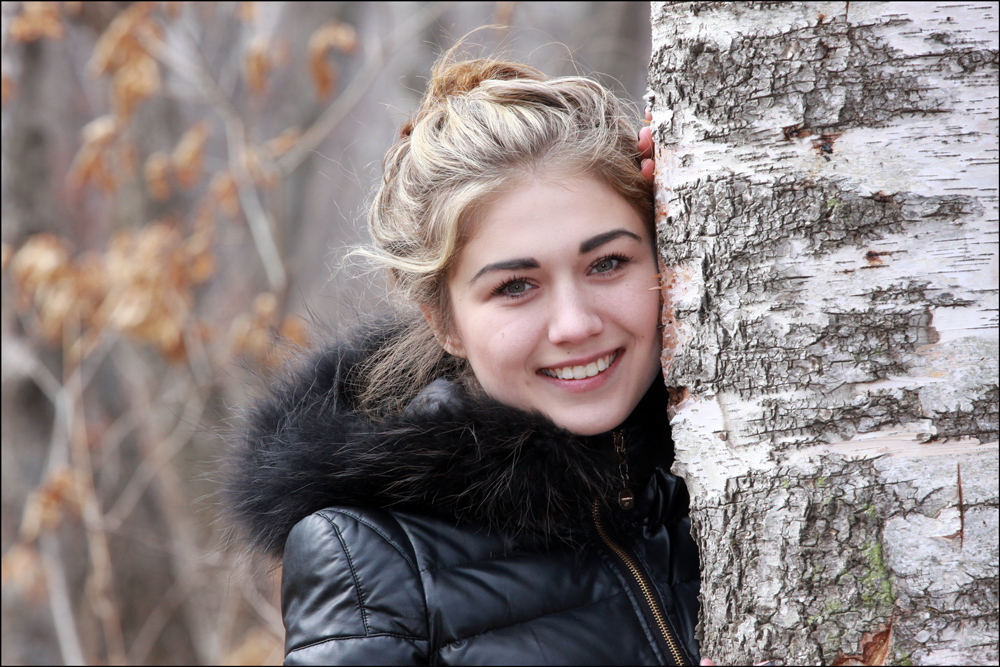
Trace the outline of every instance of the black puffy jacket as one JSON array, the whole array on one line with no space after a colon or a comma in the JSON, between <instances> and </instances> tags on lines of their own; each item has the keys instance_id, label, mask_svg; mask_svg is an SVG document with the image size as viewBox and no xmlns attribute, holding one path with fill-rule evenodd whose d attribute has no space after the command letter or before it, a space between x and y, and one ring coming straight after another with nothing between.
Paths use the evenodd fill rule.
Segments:
<instances>
[{"instance_id":1,"label":"black puffy jacket","mask_svg":"<svg viewBox=\"0 0 1000 667\"><path fill-rule=\"evenodd\" d=\"M354 408L354 370L392 331L376 330L319 354L298 374L276 388L249 413L245 434L236 445L225 487L227 506L255 546L283 558L282 597L287 664L697 664L698 555L689 533L688 498L683 483L669 472L672 450L665 414L665 391L657 381L617 433L624 441L635 507L626 512L616 500L623 481L611 433L583 438L561 429L541 415L523 412L481 397L475 398L443 379L429 385L399 417L373 424Z\"/></svg>"}]
</instances>

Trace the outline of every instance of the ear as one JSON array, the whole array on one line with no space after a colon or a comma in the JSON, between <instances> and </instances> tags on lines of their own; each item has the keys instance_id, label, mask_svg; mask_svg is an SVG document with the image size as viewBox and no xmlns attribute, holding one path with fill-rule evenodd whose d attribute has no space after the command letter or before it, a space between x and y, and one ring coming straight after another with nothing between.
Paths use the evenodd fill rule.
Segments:
<instances>
[{"instance_id":1,"label":"ear","mask_svg":"<svg viewBox=\"0 0 1000 667\"><path fill-rule=\"evenodd\" d=\"M438 317L430 307L426 306L421 306L421 311L425 319L433 332L436 339L443 349L454 357L466 358L464 348L461 343L461 338L453 332L447 333L443 331Z\"/></svg>"}]
</instances>

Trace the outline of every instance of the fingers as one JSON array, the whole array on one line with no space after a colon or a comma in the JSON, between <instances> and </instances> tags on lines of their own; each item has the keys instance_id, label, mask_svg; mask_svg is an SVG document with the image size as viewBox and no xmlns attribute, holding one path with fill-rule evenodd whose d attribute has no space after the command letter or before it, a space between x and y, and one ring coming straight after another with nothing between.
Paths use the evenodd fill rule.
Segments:
<instances>
[{"instance_id":1,"label":"fingers","mask_svg":"<svg viewBox=\"0 0 1000 667\"><path fill-rule=\"evenodd\" d=\"M652 158L653 152L653 141L650 127L647 126L640 129L638 137L637 146L641 158L644 159Z\"/></svg>"},{"instance_id":2,"label":"fingers","mask_svg":"<svg viewBox=\"0 0 1000 667\"><path fill-rule=\"evenodd\" d=\"M641 171L643 176L648 182L652 183L654 179L655 167L655 162L651 159L643 159L641 165Z\"/></svg>"},{"instance_id":3,"label":"fingers","mask_svg":"<svg viewBox=\"0 0 1000 667\"><path fill-rule=\"evenodd\" d=\"M641 162L641 171L643 176L648 182L653 183L655 170L655 164L653 158L654 146L651 129L648 125L641 128L638 135L637 148ZM648 108L645 111L645 117L647 122L652 122L652 115Z\"/></svg>"},{"instance_id":4,"label":"fingers","mask_svg":"<svg viewBox=\"0 0 1000 667\"><path fill-rule=\"evenodd\" d=\"M703 666L713 666L717 663L715 663L711 660L707 658L702 658L700 661L700 665Z\"/></svg>"}]
</instances>

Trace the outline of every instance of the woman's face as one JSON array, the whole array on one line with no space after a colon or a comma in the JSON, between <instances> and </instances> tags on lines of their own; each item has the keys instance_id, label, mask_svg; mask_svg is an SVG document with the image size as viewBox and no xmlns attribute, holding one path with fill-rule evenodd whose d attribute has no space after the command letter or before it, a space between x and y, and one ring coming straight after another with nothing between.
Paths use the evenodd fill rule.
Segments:
<instances>
[{"instance_id":1,"label":"woman's face","mask_svg":"<svg viewBox=\"0 0 1000 667\"><path fill-rule=\"evenodd\" d=\"M479 382L490 396L511 406L541 411L560 426L583 436L614 429L631 413L659 371L660 341L657 328L660 305L656 263L649 232L639 214L618 194L594 178L579 176L561 182L531 179L486 208L451 272L448 281L454 322L444 344L450 353L467 358Z\"/></svg>"}]
</instances>

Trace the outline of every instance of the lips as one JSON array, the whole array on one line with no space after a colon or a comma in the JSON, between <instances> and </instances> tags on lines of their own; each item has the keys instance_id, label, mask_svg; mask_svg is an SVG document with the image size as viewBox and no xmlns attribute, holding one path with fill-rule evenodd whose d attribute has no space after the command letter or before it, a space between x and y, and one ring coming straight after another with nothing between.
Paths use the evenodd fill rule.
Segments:
<instances>
[{"instance_id":1,"label":"lips","mask_svg":"<svg viewBox=\"0 0 1000 667\"><path fill-rule=\"evenodd\" d=\"M582 380L596 376L605 371L613 363L620 351L616 350L585 364L540 369L540 372L549 377L564 380Z\"/></svg>"}]
</instances>

